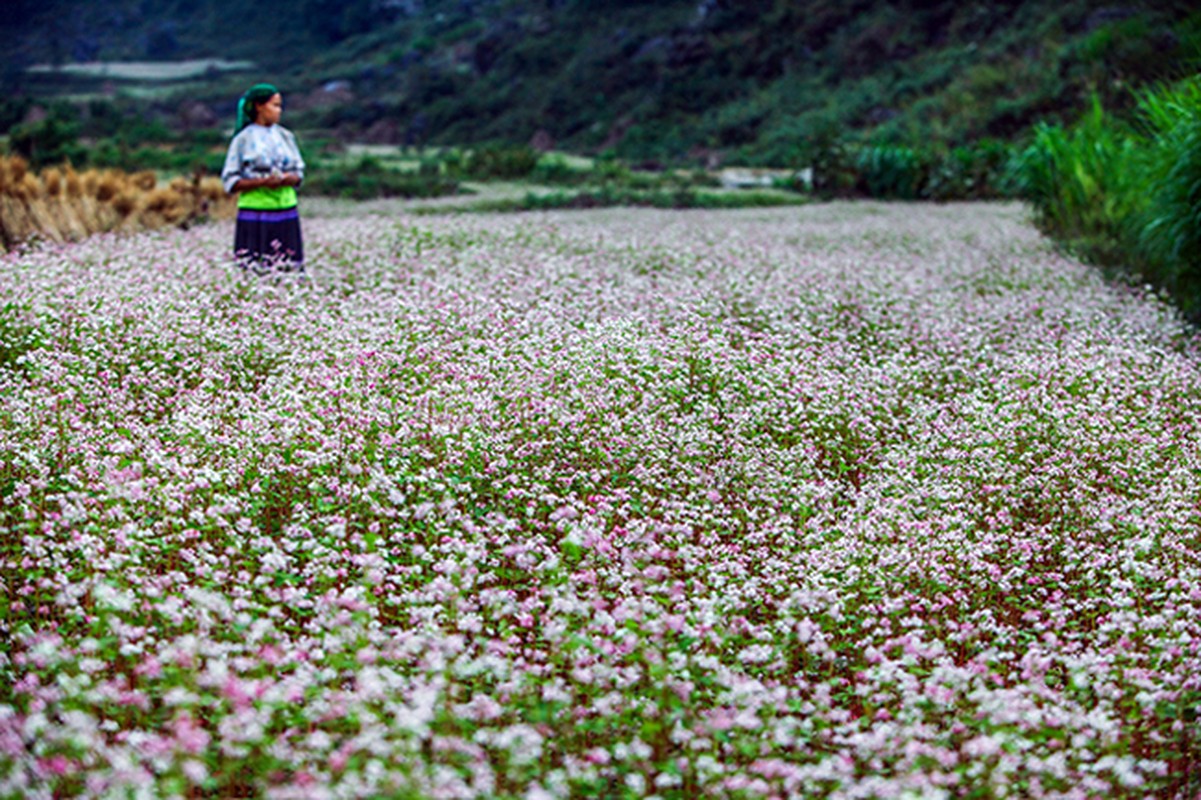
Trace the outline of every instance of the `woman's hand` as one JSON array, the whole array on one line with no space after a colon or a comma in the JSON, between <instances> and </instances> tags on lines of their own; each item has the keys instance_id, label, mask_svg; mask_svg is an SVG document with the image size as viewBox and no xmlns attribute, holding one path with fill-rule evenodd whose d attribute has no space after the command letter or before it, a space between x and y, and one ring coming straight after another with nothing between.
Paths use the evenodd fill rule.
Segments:
<instances>
[{"instance_id":1,"label":"woman's hand","mask_svg":"<svg viewBox=\"0 0 1201 800\"><path fill-rule=\"evenodd\" d=\"M297 186L300 182L299 174L293 173L272 174L269 178L263 179L267 182L263 184L269 188L279 188L287 186Z\"/></svg>"},{"instance_id":2,"label":"woman's hand","mask_svg":"<svg viewBox=\"0 0 1201 800\"><path fill-rule=\"evenodd\" d=\"M240 179L232 188L232 192L239 192L248 191L260 188L280 188L286 186L297 186L302 182L298 173L283 173L262 178Z\"/></svg>"}]
</instances>

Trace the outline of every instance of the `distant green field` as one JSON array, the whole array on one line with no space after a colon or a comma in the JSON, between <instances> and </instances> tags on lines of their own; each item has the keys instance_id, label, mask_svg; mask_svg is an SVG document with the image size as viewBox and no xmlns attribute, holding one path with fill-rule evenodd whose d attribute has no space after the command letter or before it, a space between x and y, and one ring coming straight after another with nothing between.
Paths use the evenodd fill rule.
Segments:
<instances>
[{"instance_id":1,"label":"distant green field","mask_svg":"<svg viewBox=\"0 0 1201 800\"><path fill-rule=\"evenodd\" d=\"M345 146L344 152L324 155L323 162L330 166L346 166L357 162L363 158L371 158L390 168L414 171L418 169L424 159L441 156L451 152L469 152L470 148L439 147L422 149L383 144L370 144L350 143ZM572 169L581 170L589 170L595 166L595 159L566 152L554 151L543 155L543 161L554 161Z\"/></svg>"},{"instance_id":2,"label":"distant green field","mask_svg":"<svg viewBox=\"0 0 1201 800\"><path fill-rule=\"evenodd\" d=\"M42 64L28 68L28 72L36 74L68 74L101 79L110 79L134 81L170 81L185 80L200 77L213 71L222 72L242 71L255 68L255 63L248 61L230 61L222 59L195 59L191 60L164 62L96 62L60 65L59 66Z\"/></svg>"}]
</instances>

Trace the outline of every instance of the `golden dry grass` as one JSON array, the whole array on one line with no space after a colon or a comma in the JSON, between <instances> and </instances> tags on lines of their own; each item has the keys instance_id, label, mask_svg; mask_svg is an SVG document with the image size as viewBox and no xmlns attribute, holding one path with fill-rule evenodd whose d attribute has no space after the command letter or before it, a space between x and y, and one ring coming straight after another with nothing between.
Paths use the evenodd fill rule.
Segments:
<instances>
[{"instance_id":1,"label":"golden dry grass","mask_svg":"<svg viewBox=\"0 0 1201 800\"><path fill-rule=\"evenodd\" d=\"M48 168L42 172L41 176L43 189L45 194L51 197L59 197L63 188L62 174L60 170L56 168Z\"/></svg>"},{"instance_id":2,"label":"golden dry grass","mask_svg":"<svg viewBox=\"0 0 1201 800\"><path fill-rule=\"evenodd\" d=\"M68 164L64 169L65 180L68 197L75 199L82 197L83 193L83 182L81 178L74 168Z\"/></svg>"},{"instance_id":3,"label":"golden dry grass","mask_svg":"<svg viewBox=\"0 0 1201 800\"><path fill-rule=\"evenodd\" d=\"M0 157L0 244L7 248L36 237L58 242L75 241L96 233L111 231L136 231L175 225L187 225L206 218L232 216L235 204L225 193L219 180L213 177L177 178L160 187L154 173L147 171L130 174L110 169L78 172L69 165L45 169L39 174L30 173L27 162L18 157Z\"/></svg>"}]
</instances>

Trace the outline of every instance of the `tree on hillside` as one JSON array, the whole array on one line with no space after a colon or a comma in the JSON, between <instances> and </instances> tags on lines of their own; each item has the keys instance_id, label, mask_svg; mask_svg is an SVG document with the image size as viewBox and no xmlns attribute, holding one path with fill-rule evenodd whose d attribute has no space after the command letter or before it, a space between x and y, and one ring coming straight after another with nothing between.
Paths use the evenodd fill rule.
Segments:
<instances>
[{"instance_id":1,"label":"tree on hillside","mask_svg":"<svg viewBox=\"0 0 1201 800\"><path fill-rule=\"evenodd\" d=\"M28 24L32 21L37 11L44 7L45 3L37 2L33 0L7 0L4 5L4 12L0 22L0 27L16 29Z\"/></svg>"},{"instance_id":2,"label":"tree on hillside","mask_svg":"<svg viewBox=\"0 0 1201 800\"><path fill-rule=\"evenodd\" d=\"M68 161L78 164L83 162L85 153L78 143L79 126L71 110L64 106L54 106L43 119L18 125L11 129L9 136L9 146L13 152L24 157L35 169Z\"/></svg>"},{"instance_id":3,"label":"tree on hillside","mask_svg":"<svg viewBox=\"0 0 1201 800\"><path fill-rule=\"evenodd\" d=\"M330 42L336 42L353 35L366 32L378 25L392 21L402 11L398 6L380 0L301 0L301 18L311 33L320 38Z\"/></svg>"}]
</instances>

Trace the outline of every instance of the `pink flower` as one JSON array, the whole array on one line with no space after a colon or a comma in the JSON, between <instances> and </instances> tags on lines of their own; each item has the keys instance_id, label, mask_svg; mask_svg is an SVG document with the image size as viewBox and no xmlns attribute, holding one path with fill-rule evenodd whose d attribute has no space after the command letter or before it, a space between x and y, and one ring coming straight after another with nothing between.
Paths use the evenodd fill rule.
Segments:
<instances>
[{"instance_id":1,"label":"pink flower","mask_svg":"<svg viewBox=\"0 0 1201 800\"><path fill-rule=\"evenodd\" d=\"M39 765L44 772L57 777L65 776L74 772L74 762L62 754L57 754L40 760Z\"/></svg>"},{"instance_id":2,"label":"pink flower","mask_svg":"<svg viewBox=\"0 0 1201 800\"><path fill-rule=\"evenodd\" d=\"M252 695L254 688L253 682L250 686L252 692L247 692L242 683L235 676L231 675L227 677L222 689L223 693L236 711L251 707L253 703Z\"/></svg>"},{"instance_id":3,"label":"pink flower","mask_svg":"<svg viewBox=\"0 0 1201 800\"><path fill-rule=\"evenodd\" d=\"M174 725L174 733L175 741L180 750L191 755L198 755L204 752L208 746L211 739L210 734L196 723L189 715L185 714L176 718Z\"/></svg>"},{"instance_id":4,"label":"pink flower","mask_svg":"<svg viewBox=\"0 0 1201 800\"><path fill-rule=\"evenodd\" d=\"M156 656L152 654L146 657L135 669L135 674L145 677L152 678L159 678L162 674L162 664Z\"/></svg>"}]
</instances>

